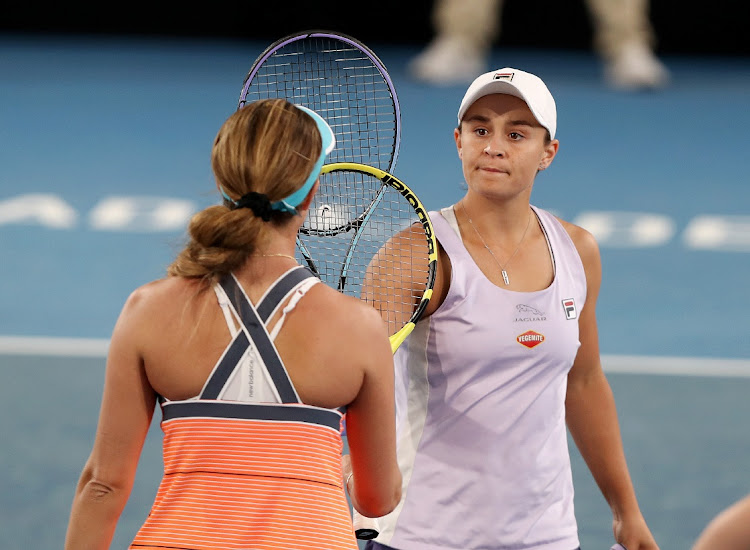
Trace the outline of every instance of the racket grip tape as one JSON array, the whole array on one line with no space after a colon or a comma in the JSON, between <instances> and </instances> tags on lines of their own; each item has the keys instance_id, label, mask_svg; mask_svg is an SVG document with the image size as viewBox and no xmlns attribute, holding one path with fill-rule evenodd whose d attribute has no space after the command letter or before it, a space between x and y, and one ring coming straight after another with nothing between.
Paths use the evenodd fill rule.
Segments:
<instances>
[{"instance_id":1,"label":"racket grip tape","mask_svg":"<svg viewBox=\"0 0 750 550\"><path fill-rule=\"evenodd\" d=\"M363 516L353 509L352 514L353 524L356 538L362 540L368 540L376 538L380 532L380 528L378 524L377 518L371 518Z\"/></svg>"}]
</instances>

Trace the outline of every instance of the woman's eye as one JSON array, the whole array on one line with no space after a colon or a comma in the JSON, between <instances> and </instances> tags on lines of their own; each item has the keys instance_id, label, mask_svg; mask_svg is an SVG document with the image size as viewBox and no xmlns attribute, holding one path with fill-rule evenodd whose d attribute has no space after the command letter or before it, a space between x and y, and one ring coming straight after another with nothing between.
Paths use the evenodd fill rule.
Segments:
<instances>
[{"instance_id":1,"label":"woman's eye","mask_svg":"<svg viewBox=\"0 0 750 550\"><path fill-rule=\"evenodd\" d=\"M475 130L476 134L480 136L484 136L488 133L486 129L482 128L479 128Z\"/></svg>"},{"instance_id":2,"label":"woman's eye","mask_svg":"<svg viewBox=\"0 0 750 550\"><path fill-rule=\"evenodd\" d=\"M520 139L523 137L522 134L521 134L517 132L511 132L509 135L511 139L516 140Z\"/></svg>"}]
</instances>

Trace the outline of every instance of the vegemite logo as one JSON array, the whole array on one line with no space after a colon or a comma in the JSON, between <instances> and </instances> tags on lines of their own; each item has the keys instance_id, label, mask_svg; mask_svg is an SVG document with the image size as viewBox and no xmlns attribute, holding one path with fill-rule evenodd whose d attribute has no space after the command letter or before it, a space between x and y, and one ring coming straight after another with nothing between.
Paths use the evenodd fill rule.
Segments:
<instances>
[{"instance_id":1,"label":"vegemite logo","mask_svg":"<svg viewBox=\"0 0 750 550\"><path fill-rule=\"evenodd\" d=\"M542 343L545 339L544 335L543 335L532 330L529 330L517 336L517 342L527 347L528 348L532 348Z\"/></svg>"}]
</instances>

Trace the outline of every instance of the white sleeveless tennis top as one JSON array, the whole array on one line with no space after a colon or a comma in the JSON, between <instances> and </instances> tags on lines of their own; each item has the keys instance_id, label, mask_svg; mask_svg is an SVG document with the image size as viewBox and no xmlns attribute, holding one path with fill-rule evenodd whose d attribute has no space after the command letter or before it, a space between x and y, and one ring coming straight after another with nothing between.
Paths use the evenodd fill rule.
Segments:
<instances>
[{"instance_id":1,"label":"white sleeveless tennis top","mask_svg":"<svg viewBox=\"0 0 750 550\"><path fill-rule=\"evenodd\" d=\"M399 464L404 478L402 501L394 511L380 520L381 533L377 541L403 550L478 549L573 550L579 546L573 503L573 490L564 407L567 377L580 345L577 316L586 298L585 272L576 248L562 225L550 213L532 206L546 235L555 271L554 281L548 288L533 292L508 291L491 283L479 269L461 242L452 208L430 213L437 238L451 260L452 272L447 298L434 314L420 322L395 356Z\"/></svg>"}]
</instances>

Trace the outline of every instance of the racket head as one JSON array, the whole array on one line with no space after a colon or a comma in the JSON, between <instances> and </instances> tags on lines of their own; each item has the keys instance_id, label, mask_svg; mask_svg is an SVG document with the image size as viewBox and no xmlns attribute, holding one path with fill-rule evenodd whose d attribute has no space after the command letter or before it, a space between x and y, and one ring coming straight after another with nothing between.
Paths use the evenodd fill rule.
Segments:
<instances>
[{"instance_id":1,"label":"racket head","mask_svg":"<svg viewBox=\"0 0 750 550\"><path fill-rule=\"evenodd\" d=\"M399 103L394 84L384 64L372 50L357 39L345 34L322 30L309 30L283 37L270 45L258 56L244 80L238 103L238 109L250 102L271 97L282 97L293 103L305 106L319 113L332 126L336 139L336 147L328 158L331 163L347 161L365 164L393 172L398 156L401 137L401 119Z\"/></svg>"},{"instance_id":2,"label":"racket head","mask_svg":"<svg viewBox=\"0 0 750 550\"><path fill-rule=\"evenodd\" d=\"M387 325L394 353L412 331L431 299L437 267L437 243L427 210L417 196L405 183L386 171L359 163L332 163L324 166L319 180L325 202L314 203L298 235L297 258L306 265L325 283L343 293L362 299L377 308ZM362 189L376 194L365 210L360 209Z\"/></svg>"}]
</instances>

